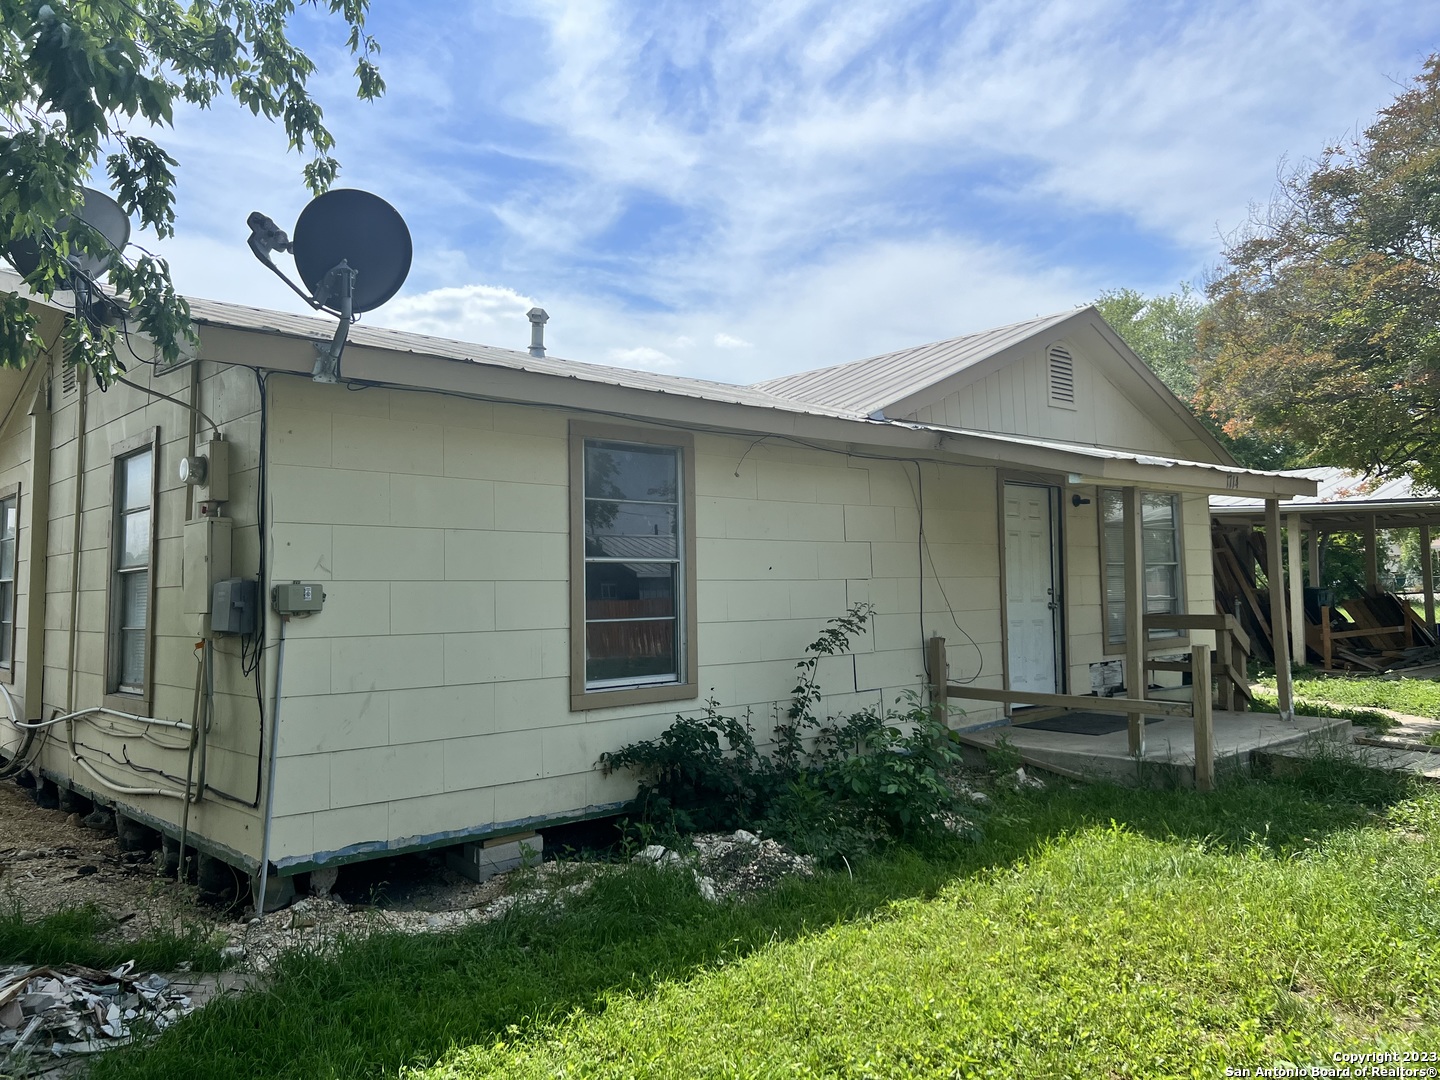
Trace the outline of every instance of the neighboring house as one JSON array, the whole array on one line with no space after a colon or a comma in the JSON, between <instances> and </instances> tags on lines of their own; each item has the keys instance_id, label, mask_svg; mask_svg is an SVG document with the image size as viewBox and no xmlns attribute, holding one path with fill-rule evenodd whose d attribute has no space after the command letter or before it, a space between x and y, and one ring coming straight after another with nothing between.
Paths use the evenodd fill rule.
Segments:
<instances>
[{"instance_id":1,"label":"neighboring house","mask_svg":"<svg viewBox=\"0 0 1440 1080\"><path fill-rule=\"evenodd\" d=\"M595 769L599 754L656 733L709 697L764 724L794 686L794 664L826 620L865 600L877 614L852 654L824 659L820 675L830 709L878 706L925 684L924 641L933 631L949 638L952 675L984 686L1088 692L1092 665L1124 654L1122 489L1141 489L1147 610L1213 613L1206 496L1217 491L1273 499L1314 490L1311 482L1240 469L1090 308L747 388L591 365L355 325L335 385L311 381L316 342L331 338L333 322L195 300L200 359L169 370L140 363L106 393L51 351L28 371L0 370L0 668L18 716L33 723L70 715L5 748L31 756L42 779L113 803L126 815L253 875L265 853L279 877L379 854L436 847L616 810L634 791L630 780ZM260 579L258 634L204 636L215 579ZM270 590L304 582L322 609L281 622ZM181 481L181 460L208 456L212 475ZM45 340L55 341L63 313L45 308ZM968 726L996 718L989 711L951 720ZM303 593L288 589L281 604L306 607Z\"/></svg>"}]
</instances>

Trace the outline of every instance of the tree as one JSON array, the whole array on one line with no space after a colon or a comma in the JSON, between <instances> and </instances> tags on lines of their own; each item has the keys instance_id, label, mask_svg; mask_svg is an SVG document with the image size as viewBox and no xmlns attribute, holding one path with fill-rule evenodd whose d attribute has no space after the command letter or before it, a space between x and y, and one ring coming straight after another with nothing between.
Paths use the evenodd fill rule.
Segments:
<instances>
[{"instance_id":1,"label":"tree","mask_svg":"<svg viewBox=\"0 0 1440 1080\"><path fill-rule=\"evenodd\" d=\"M1214 358L1201 374L1198 401L1232 433L1267 432L1303 448L1307 460L1387 476L1407 473L1431 489L1440 483L1440 430L1437 426L1440 382L1440 53L1429 57L1420 74L1362 134L1324 151L1318 160L1282 176L1276 198L1226 245L1225 263L1208 288L1212 309L1201 327L1200 346Z\"/></svg>"},{"instance_id":2,"label":"tree","mask_svg":"<svg viewBox=\"0 0 1440 1080\"><path fill-rule=\"evenodd\" d=\"M24 282L44 299L69 286L67 256L76 251L104 256L109 246L99 233L70 216L66 228L56 226L81 205L83 188L102 163L120 207L160 238L174 234L175 161L152 136L171 123L177 102L203 108L227 96L269 120L282 123L294 151L311 154L302 171L305 185L317 194L331 185L340 167L330 153L335 143L306 84L316 65L288 39L288 21L296 9L291 0L99 0L0 0L0 253L27 242L38 250L39 263ZM188 305L174 290L166 261L139 247L135 258L120 252L105 275L124 309L166 359L174 360L191 331ZM68 319L64 341L69 362L88 364L102 388L126 368L116 353L116 329L98 318ZM364 29L368 0L307 0L345 22L359 98L374 99L385 89L373 59L379 48ZM0 364L23 367L38 351L37 322L23 296L0 295Z\"/></svg>"},{"instance_id":3,"label":"tree","mask_svg":"<svg viewBox=\"0 0 1440 1080\"><path fill-rule=\"evenodd\" d=\"M1144 361L1176 396L1189 403L1196 391L1197 330L1207 305L1187 284L1182 284L1178 293L1149 297L1129 288L1104 291L1094 303L1107 322Z\"/></svg>"},{"instance_id":4,"label":"tree","mask_svg":"<svg viewBox=\"0 0 1440 1080\"><path fill-rule=\"evenodd\" d=\"M1106 321L1176 396L1195 410L1200 371L1212 360L1201 346L1199 332L1210 306L1184 282L1177 293L1148 297L1131 288L1103 291L1094 304ZM1200 420L1211 430L1239 463L1252 468L1271 469L1284 467L1290 455L1284 444L1259 432L1230 432L1224 423L1207 411L1197 411Z\"/></svg>"}]
</instances>

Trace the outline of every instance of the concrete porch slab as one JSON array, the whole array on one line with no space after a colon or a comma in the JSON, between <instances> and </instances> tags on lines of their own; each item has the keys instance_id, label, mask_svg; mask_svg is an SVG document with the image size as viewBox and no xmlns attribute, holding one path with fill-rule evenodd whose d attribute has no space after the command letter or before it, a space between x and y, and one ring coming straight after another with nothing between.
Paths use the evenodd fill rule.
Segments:
<instances>
[{"instance_id":1,"label":"concrete porch slab","mask_svg":"<svg viewBox=\"0 0 1440 1080\"><path fill-rule=\"evenodd\" d=\"M1165 718L1146 724L1146 752L1142 759L1130 757L1126 730L1095 736L1029 729L1022 725L1005 725L955 733L963 744L981 751L994 749L1003 741L1028 765L1080 779L1105 779L1128 784L1193 787L1194 781L1194 740L1192 722L1189 718ZM1233 770L1248 771L1257 751L1273 751L1323 739L1348 744L1353 738L1349 721L1301 716L1289 722L1272 713L1215 711L1213 717L1217 775Z\"/></svg>"}]
</instances>

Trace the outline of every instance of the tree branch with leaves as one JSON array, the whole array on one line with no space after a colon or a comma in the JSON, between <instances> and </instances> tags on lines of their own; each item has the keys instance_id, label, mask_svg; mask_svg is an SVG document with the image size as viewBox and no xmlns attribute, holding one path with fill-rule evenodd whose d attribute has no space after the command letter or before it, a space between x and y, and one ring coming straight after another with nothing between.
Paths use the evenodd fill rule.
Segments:
<instances>
[{"instance_id":1,"label":"tree branch with leaves","mask_svg":"<svg viewBox=\"0 0 1440 1080\"><path fill-rule=\"evenodd\" d=\"M1198 400L1234 433L1265 432L1302 447L1309 462L1340 466L1383 476L1405 474L1432 488L1440 485L1440 242L1440 54L1432 55L1417 78L1358 137L1325 150L1317 161L1285 174L1270 206L1227 244L1226 264L1208 288L1212 306L1199 337L1212 359L1200 378Z\"/></svg>"},{"instance_id":2,"label":"tree branch with leaves","mask_svg":"<svg viewBox=\"0 0 1440 1080\"><path fill-rule=\"evenodd\" d=\"M172 124L177 103L203 109L226 96L284 128L292 150L310 157L301 170L304 184L316 195L329 187L339 172L332 136L306 83L316 66L288 37L296 6L291 0L198 0L187 5L167 0L0 0L0 252L21 244L38 252L38 264L23 279L31 291L47 300L72 285L71 255L80 252L111 259L104 277L128 316L153 341L160 356L174 361L192 332L188 304L174 289L167 261L137 245L135 254L111 251L105 238L78 218L84 189L101 165L122 210L159 238L173 236L177 162L153 136ZM310 0L310 4L344 21L359 98L371 101L385 89L374 60L379 45L364 31L368 0ZM75 317L64 329L68 360L88 366L103 387L126 369L116 352L116 329L98 320ZM0 365L23 367L40 349L35 316L23 295L0 295Z\"/></svg>"}]
</instances>

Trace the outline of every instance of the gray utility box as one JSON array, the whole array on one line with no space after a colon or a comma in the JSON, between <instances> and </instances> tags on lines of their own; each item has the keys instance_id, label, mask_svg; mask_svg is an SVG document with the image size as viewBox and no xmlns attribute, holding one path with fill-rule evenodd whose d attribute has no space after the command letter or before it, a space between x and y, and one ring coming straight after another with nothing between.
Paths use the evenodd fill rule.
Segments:
<instances>
[{"instance_id":1,"label":"gray utility box","mask_svg":"<svg viewBox=\"0 0 1440 1080\"><path fill-rule=\"evenodd\" d=\"M277 584L272 587L272 602L276 612L281 615L312 614L322 610L325 594L321 585L313 583L304 583L296 581L288 584Z\"/></svg>"},{"instance_id":2,"label":"gray utility box","mask_svg":"<svg viewBox=\"0 0 1440 1080\"><path fill-rule=\"evenodd\" d=\"M215 583L210 618L211 632L215 634L253 635L255 631L258 587L256 580L240 578L228 578Z\"/></svg>"}]
</instances>

